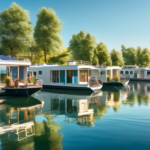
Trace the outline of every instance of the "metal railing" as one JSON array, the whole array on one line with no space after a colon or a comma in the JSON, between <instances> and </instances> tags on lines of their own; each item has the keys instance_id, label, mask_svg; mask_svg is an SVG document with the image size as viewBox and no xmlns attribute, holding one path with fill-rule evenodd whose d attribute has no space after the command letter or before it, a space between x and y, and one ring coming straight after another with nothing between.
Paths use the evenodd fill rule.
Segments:
<instances>
[{"instance_id":1,"label":"metal railing","mask_svg":"<svg viewBox=\"0 0 150 150\"><path fill-rule=\"evenodd\" d=\"M21 79L16 79L12 80L10 85L8 86L11 88L24 87L37 86L42 86L43 82L44 81L40 79L36 79L36 82L29 82L29 80Z\"/></svg>"},{"instance_id":2,"label":"metal railing","mask_svg":"<svg viewBox=\"0 0 150 150\"><path fill-rule=\"evenodd\" d=\"M98 87L102 86L103 84L103 82L99 79L95 77L91 77L89 80L89 85L91 88Z\"/></svg>"},{"instance_id":3,"label":"metal railing","mask_svg":"<svg viewBox=\"0 0 150 150\"><path fill-rule=\"evenodd\" d=\"M1 61L22 61L29 62L31 61L27 58L23 57L2 57L0 60Z\"/></svg>"},{"instance_id":4,"label":"metal railing","mask_svg":"<svg viewBox=\"0 0 150 150\"><path fill-rule=\"evenodd\" d=\"M130 80L130 75L120 75L120 82L126 82Z\"/></svg>"},{"instance_id":5,"label":"metal railing","mask_svg":"<svg viewBox=\"0 0 150 150\"><path fill-rule=\"evenodd\" d=\"M78 60L69 60L71 61L67 61L67 65L88 65L92 66L92 62L88 61Z\"/></svg>"}]
</instances>

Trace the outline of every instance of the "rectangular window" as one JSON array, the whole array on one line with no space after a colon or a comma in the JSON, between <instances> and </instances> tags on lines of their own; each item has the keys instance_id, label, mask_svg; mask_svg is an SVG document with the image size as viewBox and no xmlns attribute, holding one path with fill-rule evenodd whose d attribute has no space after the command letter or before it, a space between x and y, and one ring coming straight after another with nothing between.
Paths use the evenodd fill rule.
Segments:
<instances>
[{"instance_id":1,"label":"rectangular window","mask_svg":"<svg viewBox=\"0 0 150 150\"><path fill-rule=\"evenodd\" d=\"M60 70L60 83L65 83L65 70Z\"/></svg>"},{"instance_id":2,"label":"rectangular window","mask_svg":"<svg viewBox=\"0 0 150 150\"><path fill-rule=\"evenodd\" d=\"M55 83L59 83L59 71L58 71L52 70L54 71L50 71L51 79L50 81Z\"/></svg>"},{"instance_id":3,"label":"rectangular window","mask_svg":"<svg viewBox=\"0 0 150 150\"><path fill-rule=\"evenodd\" d=\"M125 71L125 74L128 74L128 71Z\"/></svg>"},{"instance_id":4,"label":"rectangular window","mask_svg":"<svg viewBox=\"0 0 150 150\"><path fill-rule=\"evenodd\" d=\"M130 71L130 74L133 74L133 71Z\"/></svg>"},{"instance_id":5,"label":"rectangular window","mask_svg":"<svg viewBox=\"0 0 150 150\"><path fill-rule=\"evenodd\" d=\"M150 71L147 71L147 75L150 75Z\"/></svg>"},{"instance_id":6,"label":"rectangular window","mask_svg":"<svg viewBox=\"0 0 150 150\"><path fill-rule=\"evenodd\" d=\"M42 71L39 71L39 75L42 75Z\"/></svg>"},{"instance_id":7,"label":"rectangular window","mask_svg":"<svg viewBox=\"0 0 150 150\"><path fill-rule=\"evenodd\" d=\"M73 71L74 70L67 70L67 83L72 83Z\"/></svg>"},{"instance_id":8,"label":"rectangular window","mask_svg":"<svg viewBox=\"0 0 150 150\"><path fill-rule=\"evenodd\" d=\"M80 82L88 82L88 70L80 70Z\"/></svg>"},{"instance_id":9,"label":"rectangular window","mask_svg":"<svg viewBox=\"0 0 150 150\"><path fill-rule=\"evenodd\" d=\"M123 71L120 71L120 74L123 74Z\"/></svg>"},{"instance_id":10,"label":"rectangular window","mask_svg":"<svg viewBox=\"0 0 150 150\"><path fill-rule=\"evenodd\" d=\"M105 75L105 71L101 71L101 75Z\"/></svg>"}]
</instances>

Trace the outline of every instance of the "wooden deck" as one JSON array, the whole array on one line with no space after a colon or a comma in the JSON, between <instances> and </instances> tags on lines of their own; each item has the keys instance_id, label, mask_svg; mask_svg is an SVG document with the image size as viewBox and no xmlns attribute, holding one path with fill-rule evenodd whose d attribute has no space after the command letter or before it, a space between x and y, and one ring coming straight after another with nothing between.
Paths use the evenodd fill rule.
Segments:
<instances>
[{"instance_id":1,"label":"wooden deck","mask_svg":"<svg viewBox=\"0 0 150 150\"><path fill-rule=\"evenodd\" d=\"M38 88L42 88L42 86L40 85L27 85L29 86L25 86L15 87L16 86L8 87L4 86L1 88L6 89L25 89Z\"/></svg>"}]
</instances>

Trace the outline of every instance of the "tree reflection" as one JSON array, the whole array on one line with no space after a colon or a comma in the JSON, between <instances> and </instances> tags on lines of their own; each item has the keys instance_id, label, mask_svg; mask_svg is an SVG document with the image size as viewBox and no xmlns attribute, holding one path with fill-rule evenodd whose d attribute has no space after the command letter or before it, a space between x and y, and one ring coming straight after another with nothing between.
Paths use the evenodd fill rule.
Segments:
<instances>
[{"instance_id":1,"label":"tree reflection","mask_svg":"<svg viewBox=\"0 0 150 150\"><path fill-rule=\"evenodd\" d=\"M61 143L63 136L64 135L56 133L62 128L62 127L54 122L53 119L54 119L50 114L48 115L44 115L46 119L46 122L45 120L42 122L36 122L35 120L35 128L34 145L34 149L37 150L45 149L48 150L59 150L63 149Z\"/></svg>"}]
</instances>

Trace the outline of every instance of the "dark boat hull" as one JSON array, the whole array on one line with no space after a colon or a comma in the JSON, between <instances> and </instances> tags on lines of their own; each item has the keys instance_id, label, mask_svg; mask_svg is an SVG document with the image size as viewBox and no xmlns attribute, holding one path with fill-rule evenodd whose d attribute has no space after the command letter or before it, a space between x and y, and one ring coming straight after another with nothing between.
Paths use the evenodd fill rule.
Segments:
<instances>
[{"instance_id":1,"label":"dark boat hull","mask_svg":"<svg viewBox=\"0 0 150 150\"><path fill-rule=\"evenodd\" d=\"M57 86L53 85L43 85L43 88L48 89L57 89L70 90L77 90L81 91L86 90L84 91L91 92L92 94L93 90L91 88L85 87L79 87L65 86L61 86L55 85Z\"/></svg>"},{"instance_id":2,"label":"dark boat hull","mask_svg":"<svg viewBox=\"0 0 150 150\"><path fill-rule=\"evenodd\" d=\"M5 95L9 95L20 96L24 96L25 97L30 96L35 93L41 90L43 88L39 87L35 87L37 88L9 88L11 89L6 88L2 89L5 90Z\"/></svg>"}]
</instances>

